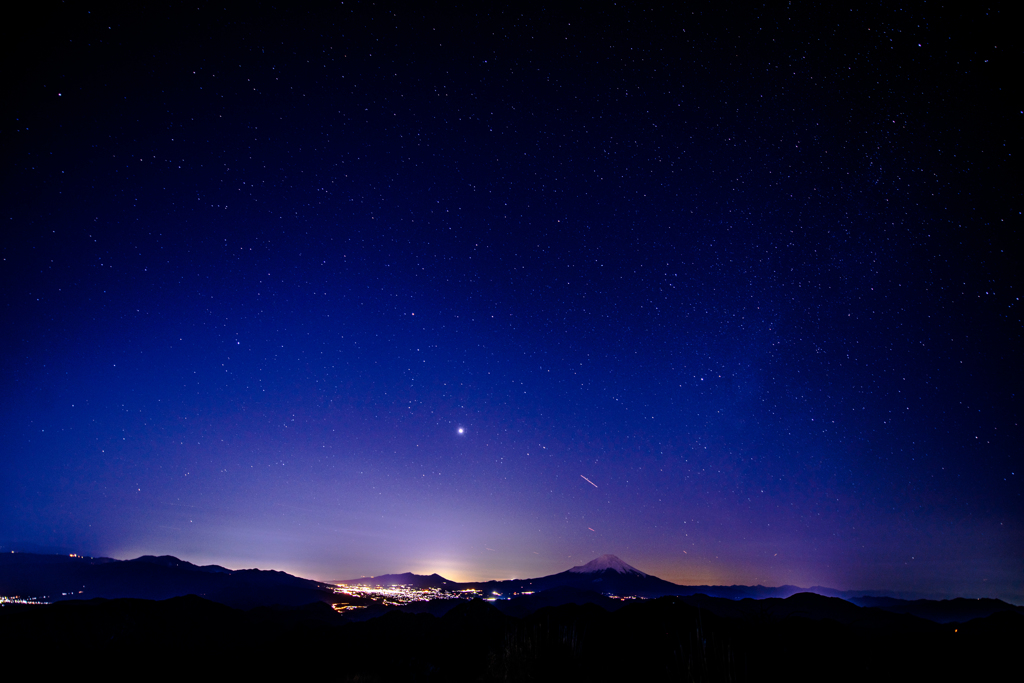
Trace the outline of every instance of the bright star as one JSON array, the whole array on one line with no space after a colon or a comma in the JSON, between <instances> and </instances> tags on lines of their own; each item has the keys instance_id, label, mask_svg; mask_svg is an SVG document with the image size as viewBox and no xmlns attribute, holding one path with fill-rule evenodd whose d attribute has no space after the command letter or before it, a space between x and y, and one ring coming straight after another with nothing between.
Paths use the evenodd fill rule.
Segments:
<instances>
[{"instance_id":1,"label":"bright star","mask_svg":"<svg viewBox=\"0 0 1024 683\"><path fill-rule=\"evenodd\" d=\"M464 429L463 427L459 427L457 431L458 431L458 434L463 434L465 430Z\"/></svg>"}]
</instances>

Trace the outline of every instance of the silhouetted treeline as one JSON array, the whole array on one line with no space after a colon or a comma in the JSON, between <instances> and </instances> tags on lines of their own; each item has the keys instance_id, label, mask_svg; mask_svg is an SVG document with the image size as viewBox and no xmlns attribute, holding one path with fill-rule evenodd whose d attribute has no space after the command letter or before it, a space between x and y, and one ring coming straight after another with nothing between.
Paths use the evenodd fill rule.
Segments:
<instances>
[{"instance_id":1,"label":"silhouetted treeline","mask_svg":"<svg viewBox=\"0 0 1024 683\"><path fill-rule=\"evenodd\" d=\"M996 680L1016 667L1015 653L1024 639L1024 616L1007 611L960 624L939 624L905 614L877 617L879 611L855 607L838 599L802 594L783 613L776 607L729 617L673 597L631 603L613 612L592 604L546 607L517 619L480 600L460 604L442 616L394 611L369 621L352 622L320 602L302 607L257 608L245 612L193 596L160 601L129 599L65 602L44 606L7 606L0 609L0 640L8 667L21 660L29 671L64 666L143 675L233 676L315 675L341 681L759 681Z\"/></svg>"}]
</instances>

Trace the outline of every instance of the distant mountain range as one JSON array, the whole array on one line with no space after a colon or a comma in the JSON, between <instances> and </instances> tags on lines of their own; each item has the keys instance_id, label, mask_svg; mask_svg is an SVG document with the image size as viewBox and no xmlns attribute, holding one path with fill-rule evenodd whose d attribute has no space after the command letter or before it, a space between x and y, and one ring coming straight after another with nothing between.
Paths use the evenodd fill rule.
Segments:
<instances>
[{"instance_id":1,"label":"distant mountain range","mask_svg":"<svg viewBox=\"0 0 1024 683\"><path fill-rule=\"evenodd\" d=\"M645 597L650 598L671 595L681 596L699 594L730 599L755 598L784 598L803 592L812 592L831 597L847 598L861 593L817 587L809 589L788 585L777 587L751 586L680 585L659 578L641 571L612 554L606 554L587 563L559 573L538 578L459 583L448 580L436 574L426 576L409 573L345 580L336 582L351 585L383 586L410 585L421 588L433 588L460 589L475 588L485 592L488 596L505 597L530 591L538 592L560 587L570 587L578 590L593 591L604 595Z\"/></svg>"},{"instance_id":2,"label":"distant mountain range","mask_svg":"<svg viewBox=\"0 0 1024 683\"><path fill-rule=\"evenodd\" d=\"M961 622L1005 611L1024 614L1024 609L996 599L909 600L815 587L807 590L794 586L682 586L638 570L614 555L606 555L554 575L530 579L459 583L438 575L394 574L336 582L352 585L387 586L399 585L456 591L474 588L508 616L523 616L541 608L566 604L593 604L614 612L624 604L619 597L653 598L673 596L731 618L772 610L790 610L794 604L784 599L811 593L824 597L814 605L829 605L827 611L843 614L842 604L913 616L939 623ZM297 606L316 602L331 603L339 601L332 585L271 570L248 569L233 570L217 565L199 566L171 556L144 556L131 560L13 552L0 554L0 596L44 599L49 602L103 598L136 598L159 600L192 594L239 609L276 605ZM344 597L348 604L372 606L352 617L362 620L394 609L353 596ZM444 614L461 600L406 605L402 610ZM824 598L843 598L831 602Z\"/></svg>"},{"instance_id":3,"label":"distant mountain range","mask_svg":"<svg viewBox=\"0 0 1024 683\"><path fill-rule=\"evenodd\" d=\"M616 605L608 596L651 598L667 596L698 597L696 602L724 615L735 616L755 608L749 605L738 607L749 601L781 600L802 594L814 594L828 598L838 598L859 607L873 607L892 613L908 614L940 623L960 622L1005 611L1024 613L1024 609L996 599L908 600L881 595L865 595L865 591L843 591L817 586L808 589L790 585L775 587L755 586L679 585L642 572L614 555L606 554L587 563L553 575L529 579L458 583L436 575L394 574L336 582L352 585L380 586L411 585L420 588L441 588L452 590L474 588L481 591L486 598L502 600L497 605L501 611L518 616L532 611L531 606L592 602L612 611Z\"/></svg>"},{"instance_id":4,"label":"distant mountain range","mask_svg":"<svg viewBox=\"0 0 1024 683\"><path fill-rule=\"evenodd\" d=\"M145 556L125 561L69 555L47 555L13 552L0 554L0 596L32 597L53 601L99 598L136 598L159 600L192 594L233 607L245 609L263 605L302 605L314 602L331 602L335 597L329 585L277 571L252 569L232 570L216 565L199 566L171 556Z\"/></svg>"}]
</instances>

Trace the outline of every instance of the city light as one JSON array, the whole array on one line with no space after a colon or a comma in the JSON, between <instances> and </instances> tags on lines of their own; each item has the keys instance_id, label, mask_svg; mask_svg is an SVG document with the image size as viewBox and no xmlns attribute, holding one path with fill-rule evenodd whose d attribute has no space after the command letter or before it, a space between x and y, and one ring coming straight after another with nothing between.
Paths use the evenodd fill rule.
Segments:
<instances>
[{"instance_id":1,"label":"city light","mask_svg":"<svg viewBox=\"0 0 1024 683\"><path fill-rule=\"evenodd\" d=\"M23 604L40 605L51 604L51 603L42 599L34 597L8 596L0 595L0 605L13 604Z\"/></svg>"},{"instance_id":2,"label":"city light","mask_svg":"<svg viewBox=\"0 0 1024 683\"><path fill-rule=\"evenodd\" d=\"M414 602L424 602L434 600L457 599L467 600L480 596L480 591L476 589L452 590L447 590L440 588L419 588L407 585L375 586L336 584L333 589L336 594L365 599L369 599L376 603L387 606L402 606ZM333 605L335 611L343 612L361 608L367 605L351 605L347 603L337 603Z\"/></svg>"}]
</instances>

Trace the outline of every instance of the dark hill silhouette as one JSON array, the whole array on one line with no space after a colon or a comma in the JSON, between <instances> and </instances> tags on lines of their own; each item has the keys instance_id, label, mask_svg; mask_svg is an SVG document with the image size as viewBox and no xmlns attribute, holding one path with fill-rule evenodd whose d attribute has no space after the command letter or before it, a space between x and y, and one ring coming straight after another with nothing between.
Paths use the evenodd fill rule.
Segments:
<instances>
[{"instance_id":1,"label":"dark hill silhouette","mask_svg":"<svg viewBox=\"0 0 1024 683\"><path fill-rule=\"evenodd\" d=\"M809 621L830 621L860 630L868 629L893 633L915 632L922 633L946 631L941 625L912 615L891 613L875 608L862 608L844 600L804 592L783 599L779 598L733 600L702 595L682 596L676 598L681 602L712 613L718 616L756 624L775 624L791 618Z\"/></svg>"},{"instance_id":2,"label":"dark hill silhouette","mask_svg":"<svg viewBox=\"0 0 1024 683\"><path fill-rule=\"evenodd\" d=\"M890 612L912 615L940 623L964 622L1002 612L1014 612L1024 616L1024 607L1013 605L997 599L972 599L958 598L950 600L915 600L911 601L885 597L862 596L854 598L850 598L850 602L865 607L873 607Z\"/></svg>"}]
</instances>

